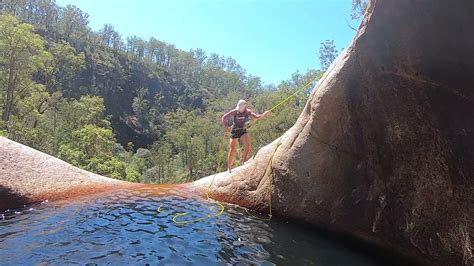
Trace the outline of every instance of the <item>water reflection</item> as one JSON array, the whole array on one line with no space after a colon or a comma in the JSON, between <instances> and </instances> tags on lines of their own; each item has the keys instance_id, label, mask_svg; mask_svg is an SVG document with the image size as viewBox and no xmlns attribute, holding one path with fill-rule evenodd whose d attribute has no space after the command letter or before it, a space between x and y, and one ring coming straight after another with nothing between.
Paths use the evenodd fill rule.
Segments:
<instances>
[{"instance_id":1,"label":"water reflection","mask_svg":"<svg viewBox=\"0 0 474 266\"><path fill-rule=\"evenodd\" d=\"M85 199L79 202L59 204L45 204L12 212L7 210L0 221L0 252L1 264L113 264L190 264L207 265L228 263L235 264L347 265L376 265L376 261L353 251L338 243L275 219L269 223L248 214L238 207L226 206L226 211L222 216L196 223L179 225L172 222L173 215L183 212L191 214L184 219L196 218L215 213L217 207L205 200L185 197L178 191L169 191L161 195L154 191L142 190L140 191L126 191L94 199ZM161 212L156 211L161 204Z\"/></svg>"}]
</instances>

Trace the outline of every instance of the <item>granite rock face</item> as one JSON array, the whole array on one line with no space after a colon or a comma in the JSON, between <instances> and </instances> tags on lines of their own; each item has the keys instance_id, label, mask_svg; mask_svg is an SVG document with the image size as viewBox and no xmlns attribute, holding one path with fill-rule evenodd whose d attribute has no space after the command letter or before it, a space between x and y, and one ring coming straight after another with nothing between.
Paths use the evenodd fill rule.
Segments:
<instances>
[{"instance_id":1,"label":"granite rock face","mask_svg":"<svg viewBox=\"0 0 474 266\"><path fill-rule=\"evenodd\" d=\"M273 213L351 235L407 255L427 264L448 265L474 265L473 250L474 220L474 0L445 1L419 0L379 0L372 3L369 13L364 19L351 46L336 60L319 83L295 125L279 139L260 150L253 160L229 174L217 174L211 189L212 197L267 212L271 198ZM196 181L193 185L197 190L205 190L213 176ZM272 161L271 156L276 151Z\"/></svg>"},{"instance_id":2,"label":"granite rock face","mask_svg":"<svg viewBox=\"0 0 474 266\"><path fill-rule=\"evenodd\" d=\"M63 161L13 141L0 137L0 210L11 208L22 207L22 205L47 200L64 199L71 198L75 196L83 195L121 188L138 186L138 185L101 176L82 170Z\"/></svg>"},{"instance_id":3,"label":"granite rock face","mask_svg":"<svg viewBox=\"0 0 474 266\"><path fill-rule=\"evenodd\" d=\"M262 211L268 211L271 205L273 213L352 236L398 252L430 265L473 265L474 204L474 0L443 1L439 0L379 0L373 2L351 45L334 63L321 80L295 125L279 139L260 150L253 160L229 174L224 173L204 178L182 188L204 192L214 177L210 192L212 197ZM81 170L55 158L4 138L0 138L0 209L11 208L38 201L60 199L139 185L111 179Z\"/></svg>"}]
</instances>

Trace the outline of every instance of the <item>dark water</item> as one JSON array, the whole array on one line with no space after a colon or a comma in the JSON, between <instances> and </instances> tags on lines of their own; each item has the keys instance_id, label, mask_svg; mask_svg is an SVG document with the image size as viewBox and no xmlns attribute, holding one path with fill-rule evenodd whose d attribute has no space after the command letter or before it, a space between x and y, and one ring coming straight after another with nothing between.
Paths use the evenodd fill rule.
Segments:
<instances>
[{"instance_id":1,"label":"dark water","mask_svg":"<svg viewBox=\"0 0 474 266\"><path fill-rule=\"evenodd\" d=\"M42 204L14 212L9 211L0 216L0 265L20 265L43 264L62 265L66 264L113 265L133 264L131 265L159 264L184 265L189 264L206 265L231 263L229 264L331 265L381 265L375 259L358 253L340 243L326 238L316 233L274 218L269 222L250 215L244 210L234 206L226 205L226 212L220 217L185 225L179 225L172 222L173 215L182 212L188 212L196 217L213 213L217 208L214 204L201 199L181 197L178 192L159 193L148 191L124 191L117 194L71 202ZM161 205L163 206L159 214L156 209Z\"/></svg>"}]
</instances>

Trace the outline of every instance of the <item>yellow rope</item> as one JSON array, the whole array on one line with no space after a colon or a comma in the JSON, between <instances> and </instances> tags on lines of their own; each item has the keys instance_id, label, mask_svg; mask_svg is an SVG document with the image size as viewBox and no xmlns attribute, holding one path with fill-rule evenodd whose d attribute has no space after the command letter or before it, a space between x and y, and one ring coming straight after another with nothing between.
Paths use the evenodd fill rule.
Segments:
<instances>
[{"instance_id":1,"label":"yellow rope","mask_svg":"<svg viewBox=\"0 0 474 266\"><path fill-rule=\"evenodd\" d=\"M272 216L272 201L273 181L273 160L276 153L282 143L282 139L284 135L279 138L279 139L277 144L271 155L266 168L265 169L264 177L269 176L270 178L269 189L268 193L269 201L269 209L268 218L264 219L263 219L252 214L247 210L249 209L245 209L247 213L255 218L265 220L271 220Z\"/></svg>"},{"instance_id":2,"label":"yellow rope","mask_svg":"<svg viewBox=\"0 0 474 266\"><path fill-rule=\"evenodd\" d=\"M161 205L157 208L157 212L159 213L163 212L161 210L163 204L159 204Z\"/></svg>"},{"instance_id":3,"label":"yellow rope","mask_svg":"<svg viewBox=\"0 0 474 266\"><path fill-rule=\"evenodd\" d=\"M208 214L209 215L203 217L189 220L179 221L178 218L189 214L186 212L175 214L172 219L174 223L183 225L185 224L198 222L213 218L219 217L225 211L225 207L221 202L214 200L210 197L210 190L214 182L217 172L212 178L206 191L206 200L212 200L217 203L220 208L218 212L212 215ZM273 180L273 175L272 171L273 165L273 160L276 153L278 149L281 145L282 136L279 140L270 158L265 171L264 177L267 176L268 171L271 176L269 187L269 209L268 220L272 219L272 202ZM312 84L317 78L317 76L283 100L274 106L267 111L271 112L280 106L285 103ZM162 205L160 205L157 210L158 213L161 213L161 209ZM252 124L253 120L247 125L247 129ZM223 144L219 150L220 152L224 146ZM224 138L226 135L224 133Z\"/></svg>"},{"instance_id":4,"label":"yellow rope","mask_svg":"<svg viewBox=\"0 0 474 266\"><path fill-rule=\"evenodd\" d=\"M270 112L274 110L284 103L288 101L290 99L295 96L300 92L308 87L312 82L316 80L317 77L316 77L302 87L298 89L292 94L276 105L270 109L269 110Z\"/></svg>"},{"instance_id":5,"label":"yellow rope","mask_svg":"<svg viewBox=\"0 0 474 266\"><path fill-rule=\"evenodd\" d=\"M225 209L224 205L220 202L216 201L216 202L220 207L220 211L213 215L207 215L207 216L195 219L182 221L178 221L177 218L183 216L188 215L188 213L187 212L181 213L176 214L172 219L174 223L179 224L185 224L197 222L206 220L212 218L218 217L218 216L222 215Z\"/></svg>"},{"instance_id":6,"label":"yellow rope","mask_svg":"<svg viewBox=\"0 0 474 266\"><path fill-rule=\"evenodd\" d=\"M316 77L312 79L307 83L303 86L299 88L293 93L283 100L268 110L268 112L272 112L283 104L290 100L290 99L294 97L299 93L305 89L306 89L315 81L316 81L319 76L316 76ZM251 120L245 127L241 128L234 128L234 130L237 130L250 128L250 126L258 120Z\"/></svg>"},{"instance_id":7,"label":"yellow rope","mask_svg":"<svg viewBox=\"0 0 474 266\"><path fill-rule=\"evenodd\" d=\"M176 218L184 216L189 214L187 212L181 213L176 214L172 219L174 223L179 224L185 224L197 222L206 220L212 218L218 217L224 213L225 208L223 204L221 202L213 200L214 199L210 198L209 193L212 186L215 178L218 173L215 173L212 178L212 179L207 188L206 193L206 198L207 202L212 200L218 204L220 208L220 209L216 214L212 215L207 215L207 216L195 219L180 221ZM221 148L219 149L219 153L223 149L224 145L221 145ZM226 138L226 134L224 134L224 138ZM218 167L216 168L219 168L219 164Z\"/></svg>"}]
</instances>

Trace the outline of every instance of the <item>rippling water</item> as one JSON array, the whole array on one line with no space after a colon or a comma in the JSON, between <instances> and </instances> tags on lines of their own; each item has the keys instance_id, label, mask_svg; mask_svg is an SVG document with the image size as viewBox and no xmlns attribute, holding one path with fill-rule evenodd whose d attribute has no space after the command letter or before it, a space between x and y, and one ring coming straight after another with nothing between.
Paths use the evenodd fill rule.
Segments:
<instances>
[{"instance_id":1,"label":"rippling water","mask_svg":"<svg viewBox=\"0 0 474 266\"><path fill-rule=\"evenodd\" d=\"M210 202L201 199L184 197L177 191L165 191L159 192L143 190L144 191L126 191L97 198L89 198L74 202L48 203L21 210L4 212L0 217L0 265L37 264L99 264L123 265L127 263L135 265L156 264L172 264L176 265L191 264L205 265L230 263L237 264L348 265L377 265L377 261L371 258L353 251L342 244L325 238L318 234L276 219L268 222L248 214L245 210L227 204L225 213L221 217L184 225L179 225L172 222L173 215L182 212L189 212L191 216L180 218L185 219L214 213L218 208ZM161 204L161 212L156 211Z\"/></svg>"}]
</instances>

